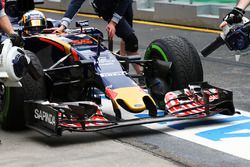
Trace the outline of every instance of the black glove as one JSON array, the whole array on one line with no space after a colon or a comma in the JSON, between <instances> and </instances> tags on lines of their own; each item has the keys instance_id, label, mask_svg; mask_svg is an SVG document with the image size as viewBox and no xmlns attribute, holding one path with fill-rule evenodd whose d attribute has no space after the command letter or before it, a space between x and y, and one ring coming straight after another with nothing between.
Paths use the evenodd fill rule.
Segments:
<instances>
[{"instance_id":1,"label":"black glove","mask_svg":"<svg viewBox=\"0 0 250 167\"><path fill-rule=\"evenodd\" d=\"M227 23L231 25L233 24L240 23L242 20L242 18L245 13L245 12L244 10L237 7L234 7L233 10L226 15L223 20L227 22Z\"/></svg>"},{"instance_id":2,"label":"black glove","mask_svg":"<svg viewBox=\"0 0 250 167\"><path fill-rule=\"evenodd\" d=\"M24 46L24 42L22 38L22 36L21 38L18 34L14 33L12 34L10 34L8 35L13 44L13 46L23 47Z\"/></svg>"}]
</instances>

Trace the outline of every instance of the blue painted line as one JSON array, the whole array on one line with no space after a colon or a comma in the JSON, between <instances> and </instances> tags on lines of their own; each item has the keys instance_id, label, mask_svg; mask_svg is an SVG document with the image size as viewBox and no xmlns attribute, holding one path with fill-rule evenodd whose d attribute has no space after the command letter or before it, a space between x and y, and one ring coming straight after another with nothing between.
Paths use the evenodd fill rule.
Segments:
<instances>
[{"instance_id":1,"label":"blue painted line","mask_svg":"<svg viewBox=\"0 0 250 167\"><path fill-rule=\"evenodd\" d=\"M135 114L135 117L140 118L148 118L151 117L147 114ZM157 116L164 116L165 112L163 111L158 111L157 114Z\"/></svg>"},{"instance_id":2,"label":"blue painted line","mask_svg":"<svg viewBox=\"0 0 250 167\"><path fill-rule=\"evenodd\" d=\"M178 130L182 130L186 128L195 127L205 125L221 124L224 123L238 121L246 120L250 120L250 117L244 116L239 116L237 117L232 117L226 118L214 119L214 118L207 120L209 119L199 121L191 122L180 123L169 125L168 126L174 129ZM135 116L139 118L149 118L149 115L147 114L136 114ZM157 116L163 116L164 114L164 112L158 112ZM161 124L163 125L169 123L167 122L161 122L157 124Z\"/></svg>"},{"instance_id":3,"label":"blue painted line","mask_svg":"<svg viewBox=\"0 0 250 167\"><path fill-rule=\"evenodd\" d=\"M214 141L219 141L222 139L227 138L246 137L250 137L250 133L242 132L242 133L238 131L245 130L250 130L250 122L246 122L247 123L239 123L235 125L209 130L197 133L195 135ZM186 128L198 127L202 126L213 125L215 124L218 125L230 122L243 121L248 120L250 121L250 117L248 116L240 115L242 116L230 116L227 118L215 118L213 117L205 119L187 122L166 125L170 123L166 122L160 122L156 124L164 125L177 130L182 130ZM135 116L138 118L148 118L151 117L147 114L136 114ZM162 116L165 114L164 111L158 111L157 116ZM108 99L102 94L100 95L102 99Z\"/></svg>"},{"instance_id":4,"label":"blue painted line","mask_svg":"<svg viewBox=\"0 0 250 167\"><path fill-rule=\"evenodd\" d=\"M197 133L196 135L210 140L216 141L220 141L222 139L227 138L244 137L250 137L250 133L234 133L234 132L242 130L250 130L250 122L245 122L247 123L242 123L234 125L221 128L210 130L202 132Z\"/></svg>"},{"instance_id":5,"label":"blue painted line","mask_svg":"<svg viewBox=\"0 0 250 167\"><path fill-rule=\"evenodd\" d=\"M190 128L191 127L195 127L204 125L223 124L223 123L239 121L246 120L250 120L250 117L244 116L239 116L235 117L223 118L217 119L211 118L204 120L193 122L180 123L171 125L168 126L174 129L181 130L186 128L186 127Z\"/></svg>"}]
</instances>

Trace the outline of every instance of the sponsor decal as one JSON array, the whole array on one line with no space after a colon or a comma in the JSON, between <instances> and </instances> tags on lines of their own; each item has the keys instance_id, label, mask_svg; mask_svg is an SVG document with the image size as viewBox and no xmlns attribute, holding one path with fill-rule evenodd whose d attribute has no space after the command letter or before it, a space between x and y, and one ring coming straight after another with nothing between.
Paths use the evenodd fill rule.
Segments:
<instances>
[{"instance_id":1,"label":"sponsor decal","mask_svg":"<svg viewBox=\"0 0 250 167\"><path fill-rule=\"evenodd\" d=\"M34 118L45 122L53 126L57 125L56 124L55 120L55 116L52 115L52 114L42 110L40 110L36 108L34 111Z\"/></svg>"},{"instance_id":2,"label":"sponsor decal","mask_svg":"<svg viewBox=\"0 0 250 167\"><path fill-rule=\"evenodd\" d=\"M58 3L62 1L60 0L49 0L47 1L54 2L58 2Z\"/></svg>"},{"instance_id":3,"label":"sponsor decal","mask_svg":"<svg viewBox=\"0 0 250 167\"><path fill-rule=\"evenodd\" d=\"M101 65L112 65L116 62L115 61L114 59L110 59L105 57L99 57L98 59L98 63Z\"/></svg>"},{"instance_id":4,"label":"sponsor decal","mask_svg":"<svg viewBox=\"0 0 250 167\"><path fill-rule=\"evenodd\" d=\"M101 73L100 76L103 77L111 77L124 75L124 72L123 71L119 71L117 72L113 72Z\"/></svg>"},{"instance_id":5,"label":"sponsor decal","mask_svg":"<svg viewBox=\"0 0 250 167\"><path fill-rule=\"evenodd\" d=\"M76 39L78 40L73 40L69 43L74 46L75 45L89 45L93 44L93 41L89 39Z\"/></svg>"},{"instance_id":6,"label":"sponsor decal","mask_svg":"<svg viewBox=\"0 0 250 167\"><path fill-rule=\"evenodd\" d=\"M135 104L134 107L142 107L144 105L140 104Z\"/></svg>"}]
</instances>

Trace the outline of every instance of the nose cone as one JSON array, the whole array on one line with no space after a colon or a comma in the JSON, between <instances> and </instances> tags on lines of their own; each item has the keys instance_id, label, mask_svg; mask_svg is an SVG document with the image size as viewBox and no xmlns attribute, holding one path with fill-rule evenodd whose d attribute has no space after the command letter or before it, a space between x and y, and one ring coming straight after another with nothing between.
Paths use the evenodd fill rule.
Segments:
<instances>
[{"instance_id":1,"label":"nose cone","mask_svg":"<svg viewBox=\"0 0 250 167\"><path fill-rule=\"evenodd\" d=\"M127 88L122 88L114 89L113 91L117 93L117 96L115 97L115 101L122 107L126 110L127 110L133 113L136 113L144 111L146 108L146 106L143 100L144 96L145 98L146 96L151 98L148 94L143 91L140 87L125 87Z\"/></svg>"}]
</instances>

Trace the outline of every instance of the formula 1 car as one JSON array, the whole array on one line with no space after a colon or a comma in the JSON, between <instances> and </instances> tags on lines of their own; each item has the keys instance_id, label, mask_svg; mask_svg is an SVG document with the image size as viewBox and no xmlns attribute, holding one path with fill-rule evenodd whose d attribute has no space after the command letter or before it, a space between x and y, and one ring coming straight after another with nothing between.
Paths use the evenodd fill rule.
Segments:
<instances>
[{"instance_id":1,"label":"formula 1 car","mask_svg":"<svg viewBox=\"0 0 250 167\"><path fill-rule=\"evenodd\" d=\"M157 122L204 118L219 113L229 115L233 115L235 112L233 103L232 92L210 85L203 81L203 72L199 54L191 43L183 37L173 36L168 36L164 38L155 40L148 46L143 60L137 56L124 57L111 51L112 47L108 48L102 43L103 33L94 27L85 27L88 21L78 21L76 25L77 29L71 29L62 34L53 34L50 30L46 29L40 34L24 37L25 43L25 48L34 66L41 77L35 81L28 73L21 80L22 87L8 87L3 84L1 86L0 121L3 129L8 130L22 128L26 126L36 130L47 136L60 136L64 130L82 132L93 131L126 126ZM135 63L143 67L143 75L140 76L132 74L129 65ZM124 117L125 113L137 114L143 112L147 112L149 117L143 118L134 118L128 119ZM113 112L108 112L102 109L103 96L111 102ZM138 82L138 78L145 80L145 87L141 87ZM49 25L56 25L51 19Z\"/></svg>"}]
</instances>

